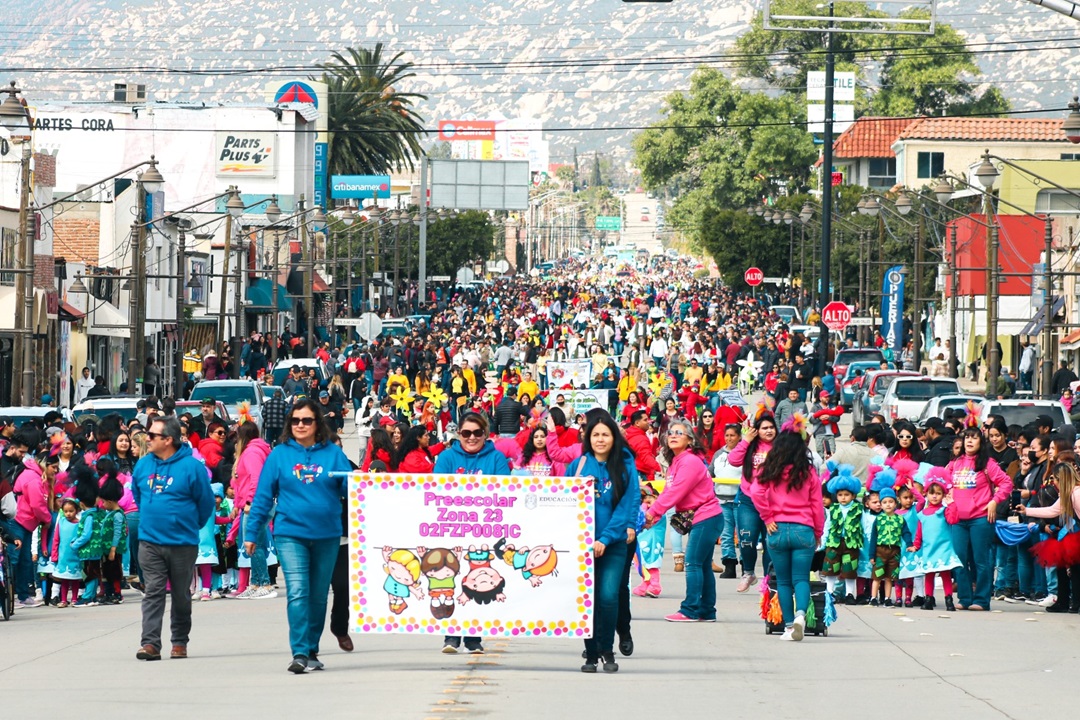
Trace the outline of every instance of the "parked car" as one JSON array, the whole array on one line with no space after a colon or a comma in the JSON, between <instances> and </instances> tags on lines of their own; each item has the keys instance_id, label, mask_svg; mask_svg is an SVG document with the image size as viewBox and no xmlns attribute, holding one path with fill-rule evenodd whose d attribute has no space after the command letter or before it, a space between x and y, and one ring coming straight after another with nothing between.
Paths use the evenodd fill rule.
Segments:
<instances>
[{"instance_id":1,"label":"parked car","mask_svg":"<svg viewBox=\"0 0 1080 720\"><path fill-rule=\"evenodd\" d=\"M843 375L838 381L840 389L840 402L845 408L850 410L858 390L862 387L863 375L867 372L880 369L880 363L872 361L854 362L847 366Z\"/></svg>"},{"instance_id":2,"label":"parked car","mask_svg":"<svg viewBox=\"0 0 1080 720\"><path fill-rule=\"evenodd\" d=\"M329 381L330 377L324 363L317 358L303 358L301 359L281 359L273 371L273 384L276 386L282 386L288 377L292 367L297 366L306 374L310 369L314 368L321 384Z\"/></svg>"},{"instance_id":3,"label":"parked car","mask_svg":"<svg viewBox=\"0 0 1080 720\"><path fill-rule=\"evenodd\" d=\"M1027 426L1036 420L1040 415L1046 415L1050 417L1054 428L1072 424L1070 417L1061 403L1053 400L1013 399L994 400L986 399L980 409L980 427L990 415L999 415L1003 417L1007 425L1014 425Z\"/></svg>"},{"instance_id":4,"label":"parked car","mask_svg":"<svg viewBox=\"0 0 1080 720\"><path fill-rule=\"evenodd\" d=\"M71 410L77 424L82 424L88 417L99 420L108 415L118 414L127 422L134 420L138 412L137 404L142 398L134 396L119 396L98 397L87 399L75 405Z\"/></svg>"},{"instance_id":5,"label":"parked car","mask_svg":"<svg viewBox=\"0 0 1080 720\"><path fill-rule=\"evenodd\" d=\"M73 416L71 411L66 408L60 408L49 406L10 406L6 407L0 407L0 416L5 416L11 419L17 428L31 420L43 420L44 416L52 412L59 412L65 422L73 421Z\"/></svg>"},{"instance_id":6,"label":"parked car","mask_svg":"<svg viewBox=\"0 0 1080 720\"><path fill-rule=\"evenodd\" d=\"M880 363L884 362L884 357L880 350L873 348L844 348L837 353L833 362L833 373L839 379L843 376L847 368L851 363L861 361L875 361L880 367Z\"/></svg>"},{"instance_id":7,"label":"parked car","mask_svg":"<svg viewBox=\"0 0 1080 720\"><path fill-rule=\"evenodd\" d=\"M887 388L894 378L902 376L915 377L919 375L913 371L903 371L890 368L885 370L877 369L867 371L863 381L855 394L852 405L852 418L854 424L866 424L874 413L882 412L882 404Z\"/></svg>"},{"instance_id":8,"label":"parked car","mask_svg":"<svg viewBox=\"0 0 1080 720\"><path fill-rule=\"evenodd\" d=\"M890 423L902 418L910 419L918 418L928 401L939 396L951 394L958 394L961 390L957 380L949 378L937 378L922 376L913 377L897 376L889 384L881 404L881 412Z\"/></svg>"},{"instance_id":9,"label":"parked car","mask_svg":"<svg viewBox=\"0 0 1080 720\"><path fill-rule=\"evenodd\" d=\"M947 410L964 409L969 401L975 402L977 407L986 400L983 396L963 394L950 394L933 398L928 402L919 416L916 424L921 428L930 417L937 417L943 419Z\"/></svg>"},{"instance_id":10,"label":"parked car","mask_svg":"<svg viewBox=\"0 0 1080 720\"><path fill-rule=\"evenodd\" d=\"M800 315L797 307L788 305L771 305L769 308L770 312L774 313L786 323L790 324L794 322L798 322Z\"/></svg>"},{"instance_id":11,"label":"parked car","mask_svg":"<svg viewBox=\"0 0 1080 720\"><path fill-rule=\"evenodd\" d=\"M194 401L200 401L204 398L211 397L223 403L233 417L240 418L240 404L246 402L249 406L249 411L257 426L262 430L262 408L264 401L263 385L253 380L247 379L205 381L198 383L193 389L190 399Z\"/></svg>"},{"instance_id":12,"label":"parked car","mask_svg":"<svg viewBox=\"0 0 1080 720\"><path fill-rule=\"evenodd\" d=\"M189 412L193 417L201 412L201 401L193 400L176 402L176 415L179 417ZM234 419L223 402L216 400L215 407L215 414L224 421L231 427L234 425Z\"/></svg>"}]
</instances>

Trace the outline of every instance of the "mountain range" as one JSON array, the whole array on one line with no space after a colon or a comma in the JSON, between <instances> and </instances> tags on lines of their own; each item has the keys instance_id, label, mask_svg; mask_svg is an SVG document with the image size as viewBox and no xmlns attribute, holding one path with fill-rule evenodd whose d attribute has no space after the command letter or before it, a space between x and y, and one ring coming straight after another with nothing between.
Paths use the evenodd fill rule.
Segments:
<instances>
[{"instance_id":1,"label":"mountain range","mask_svg":"<svg viewBox=\"0 0 1080 720\"><path fill-rule=\"evenodd\" d=\"M265 83L316 74L331 51L379 42L417 64L417 76L403 90L427 94L418 110L433 129L439 120L496 117L539 117L552 144L552 161L567 161L574 149L606 151L627 160L634 130L658 119L665 93L686 87L689 74L703 55L723 67L718 58L747 27L759 5L743 0L675 0L669 3L624 3L617 0L439 0L384 2L357 0L309 0L303 4L281 0L53 0L0 0L6 18L1 78L17 80L32 101L51 99L108 101L114 81L146 83L150 100L181 102L258 102ZM939 0L939 20L955 26L973 46L987 81L998 84L1017 110L1058 117L1074 91L1080 23L1021 0Z\"/></svg>"}]
</instances>

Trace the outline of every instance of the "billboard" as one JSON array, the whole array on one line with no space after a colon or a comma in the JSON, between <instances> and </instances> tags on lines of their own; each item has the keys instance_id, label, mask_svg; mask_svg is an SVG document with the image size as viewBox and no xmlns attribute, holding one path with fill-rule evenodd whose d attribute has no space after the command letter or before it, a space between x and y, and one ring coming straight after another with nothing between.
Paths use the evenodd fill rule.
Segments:
<instances>
[{"instance_id":1,"label":"billboard","mask_svg":"<svg viewBox=\"0 0 1080 720\"><path fill-rule=\"evenodd\" d=\"M389 198L391 185L389 175L336 175L331 177L331 197L335 199L364 198Z\"/></svg>"},{"instance_id":2,"label":"billboard","mask_svg":"<svg viewBox=\"0 0 1080 720\"><path fill-rule=\"evenodd\" d=\"M215 157L216 176L221 177L255 177L272 178L276 176L277 139L276 132L245 132L217 131L215 135L216 144Z\"/></svg>"},{"instance_id":3,"label":"billboard","mask_svg":"<svg viewBox=\"0 0 1080 720\"><path fill-rule=\"evenodd\" d=\"M494 120L442 120L438 122L439 139L446 142L463 141L494 141L496 124Z\"/></svg>"}]
</instances>

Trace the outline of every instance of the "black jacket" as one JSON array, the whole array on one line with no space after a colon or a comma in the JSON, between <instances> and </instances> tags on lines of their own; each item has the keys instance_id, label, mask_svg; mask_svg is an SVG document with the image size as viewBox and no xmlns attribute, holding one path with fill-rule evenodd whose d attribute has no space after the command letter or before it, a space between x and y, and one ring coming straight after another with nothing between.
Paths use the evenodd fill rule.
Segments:
<instances>
[{"instance_id":1,"label":"black jacket","mask_svg":"<svg viewBox=\"0 0 1080 720\"><path fill-rule=\"evenodd\" d=\"M494 416L495 432L499 434L515 434L521 430L521 419L525 413L523 405L517 400L510 396L505 396L494 409Z\"/></svg>"},{"instance_id":2,"label":"black jacket","mask_svg":"<svg viewBox=\"0 0 1080 720\"><path fill-rule=\"evenodd\" d=\"M928 446L924 454L924 460L929 464L940 467L945 467L952 459L952 445L955 438L955 434L949 433L942 435Z\"/></svg>"}]
</instances>

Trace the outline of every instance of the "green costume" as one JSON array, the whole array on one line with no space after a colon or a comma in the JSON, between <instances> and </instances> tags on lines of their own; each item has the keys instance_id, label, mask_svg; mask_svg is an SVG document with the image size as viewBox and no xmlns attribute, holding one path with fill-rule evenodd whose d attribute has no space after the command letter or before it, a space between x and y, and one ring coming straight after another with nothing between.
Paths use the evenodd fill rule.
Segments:
<instances>
[{"instance_id":1,"label":"green costume","mask_svg":"<svg viewBox=\"0 0 1080 720\"><path fill-rule=\"evenodd\" d=\"M853 502L848 505L846 516L844 507L834 503L828 510L829 527L826 535L824 564L820 573L824 576L833 576L843 579L856 579L860 551L865 541L862 525L863 505Z\"/></svg>"}]
</instances>

